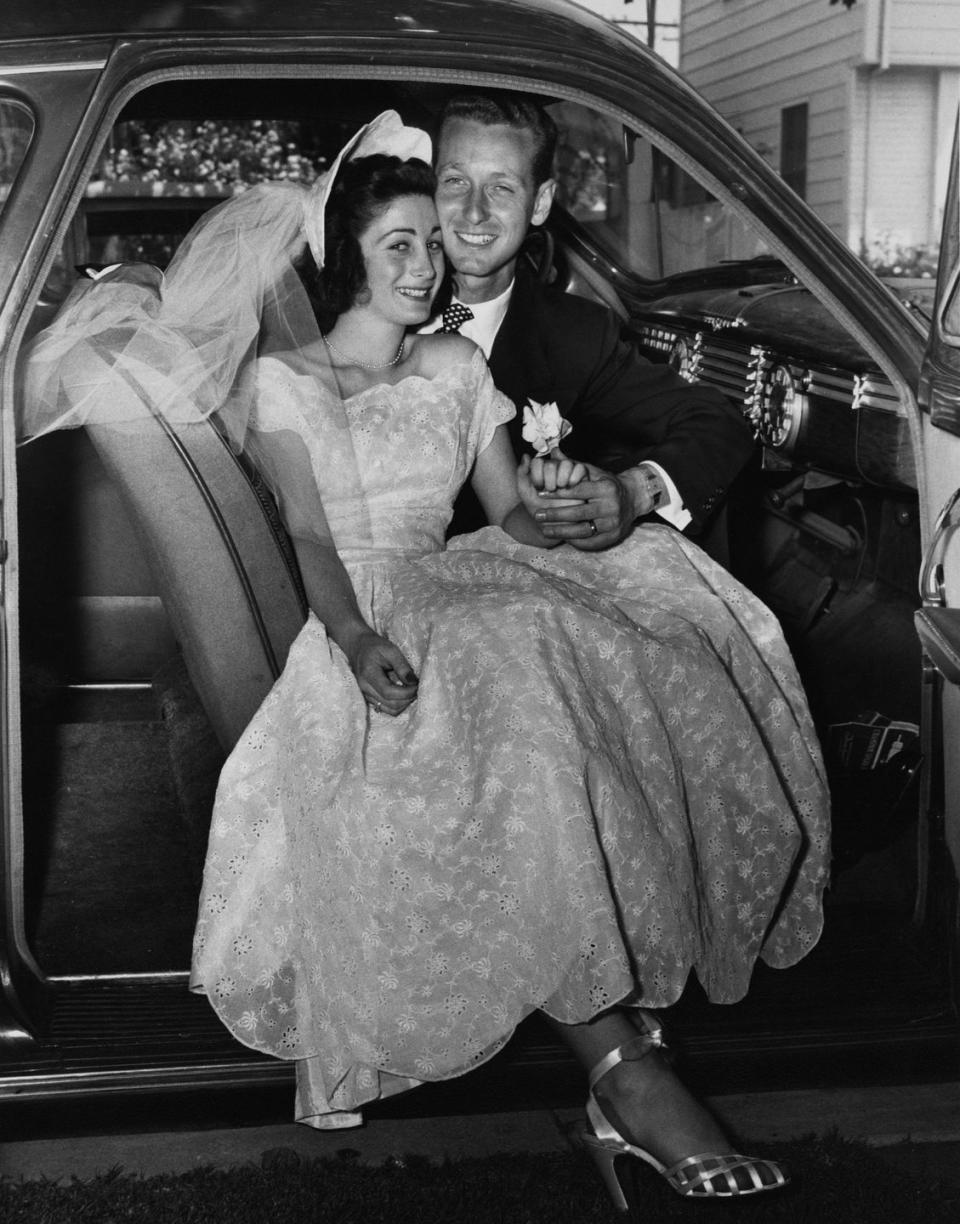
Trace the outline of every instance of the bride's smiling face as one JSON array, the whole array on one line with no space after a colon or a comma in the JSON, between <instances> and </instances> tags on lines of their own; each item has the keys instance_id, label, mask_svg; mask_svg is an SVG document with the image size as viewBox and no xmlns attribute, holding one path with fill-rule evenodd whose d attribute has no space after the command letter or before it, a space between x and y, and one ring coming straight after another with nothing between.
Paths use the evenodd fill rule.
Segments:
<instances>
[{"instance_id":1,"label":"bride's smiling face","mask_svg":"<svg viewBox=\"0 0 960 1224\"><path fill-rule=\"evenodd\" d=\"M440 285L444 267L439 220L431 197L417 195L397 198L378 214L360 237L359 242L364 261L369 299L365 305L387 319L409 326L421 324L429 317L433 299Z\"/></svg>"}]
</instances>

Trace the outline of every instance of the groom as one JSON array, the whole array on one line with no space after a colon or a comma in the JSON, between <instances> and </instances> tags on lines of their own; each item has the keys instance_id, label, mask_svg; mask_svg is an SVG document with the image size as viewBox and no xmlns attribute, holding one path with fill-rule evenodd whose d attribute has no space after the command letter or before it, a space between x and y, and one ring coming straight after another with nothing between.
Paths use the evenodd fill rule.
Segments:
<instances>
[{"instance_id":1,"label":"groom","mask_svg":"<svg viewBox=\"0 0 960 1224\"><path fill-rule=\"evenodd\" d=\"M509 426L518 456L526 449L521 437L522 413L526 401L555 402L574 428L563 444L564 454L590 464L590 479L577 487L584 504L541 511L543 530L580 548L606 549L626 536L637 519L655 512L677 527L699 534L754 448L751 433L742 415L716 389L688 384L667 366L648 362L620 337L620 322L609 309L541 284L517 256L530 228L545 223L554 197L553 163L557 134L551 117L525 95L461 94L450 98L440 116L435 152L438 183L436 200L452 282L452 299L444 312L422 330L459 330L484 349L496 385L515 402L519 414ZM452 530L471 531L484 523L478 507L460 506Z\"/></svg>"}]
</instances>

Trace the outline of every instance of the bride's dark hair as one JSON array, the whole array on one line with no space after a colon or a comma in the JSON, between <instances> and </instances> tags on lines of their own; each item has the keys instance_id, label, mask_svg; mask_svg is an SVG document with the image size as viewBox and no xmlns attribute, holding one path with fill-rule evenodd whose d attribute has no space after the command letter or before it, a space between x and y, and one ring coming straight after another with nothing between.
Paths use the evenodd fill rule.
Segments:
<instances>
[{"instance_id":1,"label":"bride's dark hair","mask_svg":"<svg viewBox=\"0 0 960 1224\"><path fill-rule=\"evenodd\" d=\"M347 162L340 169L325 208L325 260L323 269L311 275L305 269L305 275L322 332L329 330L338 316L355 304L367 287L367 277L359 239L376 217L396 199L412 196L426 196L432 199L435 191L435 177L431 168L419 159L402 160L393 156L377 154Z\"/></svg>"}]
</instances>

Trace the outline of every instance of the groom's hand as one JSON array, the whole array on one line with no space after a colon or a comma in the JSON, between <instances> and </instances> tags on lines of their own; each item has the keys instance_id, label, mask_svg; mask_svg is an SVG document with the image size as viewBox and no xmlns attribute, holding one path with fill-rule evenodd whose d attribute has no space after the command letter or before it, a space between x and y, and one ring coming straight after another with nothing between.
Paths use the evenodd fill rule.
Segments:
<instances>
[{"instance_id":1,"label":"groom's hand","mask_svg":"<svg viewBox=\"0 0 960 1224\"><path fill-rule=\"evenodd\" d=\"M645 481L633 482L629 473L618 475L606 472L589 464L585 464L587 476L578 483L563 490L564 497L581 499L580 504L550 507L550 495L544 495L534 516L545 537L562 540L582 550L596 551L608 548L618 543L629 534L636 519L652 509L652 504L638 504L644 500Z\"/></svg>"}]
</instances>

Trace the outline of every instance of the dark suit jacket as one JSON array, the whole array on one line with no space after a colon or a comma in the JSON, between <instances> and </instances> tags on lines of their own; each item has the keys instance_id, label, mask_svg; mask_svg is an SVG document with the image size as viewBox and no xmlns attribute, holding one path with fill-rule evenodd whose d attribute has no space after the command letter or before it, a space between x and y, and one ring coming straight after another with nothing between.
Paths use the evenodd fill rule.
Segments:
<instances>
[{"instance_id":1,"label":"dark suit jacket","mask_svg":"<svg viewBox=\"0 0 960 1224\"><path fill-rule=\"evenodd\" d=\"M621 323L610 310L576 296L542 286L520 265L508 311L494 343L489 362L495 384L517 404L518 415L508 426L518 456L528 449L521 436L523 406L529 401L554 402L574 428L563 443L564 453L618 473L646 458L660 464L672 479L693 519L691 529L697 533L709 518L754 450L751 432L741 412L714 388L689 384L666 365L651 363L637 354L634 346L621 339Z\"/></svg>"}]
</instances>

